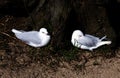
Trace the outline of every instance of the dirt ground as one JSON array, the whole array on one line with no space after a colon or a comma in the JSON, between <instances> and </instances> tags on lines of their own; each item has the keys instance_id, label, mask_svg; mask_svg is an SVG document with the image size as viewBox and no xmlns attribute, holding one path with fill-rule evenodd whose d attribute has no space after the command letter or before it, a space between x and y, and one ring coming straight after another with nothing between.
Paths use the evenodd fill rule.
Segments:
<instances>
[{"instance_id":1,"label":"dirt ground","mask_svg":"<svg viewBox=\"0 0 120 78\"><path fill-rule=\"evenodd\" d=\"M21 28L25 27L23 23L23 26L16 24L16 22L13 17L6 16L6 17L1 19L0 22L0 63L0 78L120 78L120 55L120 49L118 50L117 55L113 57L107 58L106 57L97 55L96 57L89 58L85 65L82 64L83 58L81 61L81 54L79 54L80 52L77 54L77 59L74 53L75 52L67 53L66 51L66 54L59 57L56 57L60 55L54 55L54 53L51 53L48 51L52 50L50 46L46 47L48 48L40 49L33 49L30 47L26 45L17 39L12 38L13 34L10 30L16 26L19 28ZM63 56L68 57L66 58L71 59L71 58L74 60L71 60L67 61L62 58ZM90 53L84 53L88 56L85 57L89 56ZM107 48L105 47L104 46L102 51L103 51ZM101 48L100 49L96 51L99 52L99 51ZM110 50L106 51L109 52L109 51ZM40 52L43 51L43 53Z\"/></svg>"},{"instance_id":2,"label":"dirt ground","mask_svg":"<svg viewBox=\"0 0 120 78\"><path fill-rule=\"evenodd\" d=\"M120 78L120 58L118 54L116 57L111 58L107 59L102 57L97 57L97 62L98 60L99 64L93 65L93 62L96 60L92 58L85 64L85 67L81 69L79 65L79 62L74 60L70 61L72 62L67 62L63 61L59 62L59 65L56 65L50 66L46 64L45 65L42 63L36 62L38 63L30 63L32 64L25 66L27 67L22 67L19 69L12 69L8 67L9 68L4 67L6 68L1 67L0 70L0 78ZM119 51L120 53L120 50Z\"/></svg>"}]
</instances>

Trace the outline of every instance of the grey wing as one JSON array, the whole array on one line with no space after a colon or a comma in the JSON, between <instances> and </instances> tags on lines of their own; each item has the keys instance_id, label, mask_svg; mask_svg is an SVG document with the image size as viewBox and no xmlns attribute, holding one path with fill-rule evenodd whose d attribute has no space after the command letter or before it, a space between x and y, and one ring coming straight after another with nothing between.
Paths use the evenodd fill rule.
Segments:
<instances>
[{"instance_id":1,"label":"grey wing","mask_svg":"<svg viewBox=\"0 0 120 78\"><path fill-rule=\"evenodd\" d=\"M84 37L79 40L79 43L88 47L92 47L97 45L96 44L98 41L99 40L95 37L89 36L90 35L85 35Z\"/></svg>"},{"instance_id":2,"label":"grey wing","mask_svg":"<svg viewBox=\"0 0 120 78\"><path fill-rule=\"evenodd\" d=\"M25 32L18 34L16 34L17 38L18 38L27 43L32 42L38 44L42 43L41 42L41 40L38 36L38 32L34 32L36 31L32 32Z\"/></svg>"},{"instance_id":3,"label":"grey wing","mask_svg":"<svg viewBox=\"0 0 120 78\"><path fill-rule=\"evenodd\" d=\"M85 36L89 37L95 40L101 40L99 38L88 34L85 34Z\"/></svg>"}]
</instances>

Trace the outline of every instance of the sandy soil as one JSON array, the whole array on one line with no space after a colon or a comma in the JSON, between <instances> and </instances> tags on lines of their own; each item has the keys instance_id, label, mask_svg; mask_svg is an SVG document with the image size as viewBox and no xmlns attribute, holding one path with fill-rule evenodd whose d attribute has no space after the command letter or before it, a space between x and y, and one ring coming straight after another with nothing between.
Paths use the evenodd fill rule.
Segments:
<instances>
[{"instance_id":1,"label":"sandy soil","mask_svg":"<svg viewBox=\"0 0 120 78\"><path fill-rule=\"evenodd\" d=\"M19 69L3 68L2 66L0 69L0 78L120 78L120 61L119 56L118 56L111 58L107 59L102 57L97 57L97 61L100 63L96 65L93 65L93 62L96 60L92 58L85 64L85 68L81 69L79 66L79 62L74 60L68 63L68 62L63 61L59 62L59 65L56 65L50 66L46 64L45 65L38 62L39 63L30 63L32 64L25 66L27 67L22 67Z\"/></svg>"}]
</instances>

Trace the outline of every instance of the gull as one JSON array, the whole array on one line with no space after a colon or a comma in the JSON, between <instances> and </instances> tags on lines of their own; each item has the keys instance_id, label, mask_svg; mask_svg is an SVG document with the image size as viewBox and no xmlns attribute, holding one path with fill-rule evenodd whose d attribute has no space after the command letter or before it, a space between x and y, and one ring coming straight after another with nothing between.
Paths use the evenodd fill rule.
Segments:
<instances>
[{"instance_id":1,"label":"gull","mask_svg":"<svg viewBox=\"0 0 120 78\"><path fill-rule=\"evenodd\" d=\"M74 46L78 48L89 50L89 51L93 51L93 49L95 49L103 45L109 45L113 42L109 41L102 41L107 37L105 36L101 38L101 39L97 37L87 34L84 35L82 31L80 30L75 30L74 32L73 30L72 39L71 37L71 42L73 45Z\"/></svg>"},{"instance_id":2,"label":"gull","mask_svg":"<svg viewBox=\"0 0 120 78\"><path fill-rule=\"evenodd\" d=\"M42 28L38 31L26 31L20 30L12 29L12 31L18 39L22 40L24 42L29 45L33 47L42 47L47 45L50 40L50 35L48 35L48 32L46 28Z\"/></svg>"}]
</instances>

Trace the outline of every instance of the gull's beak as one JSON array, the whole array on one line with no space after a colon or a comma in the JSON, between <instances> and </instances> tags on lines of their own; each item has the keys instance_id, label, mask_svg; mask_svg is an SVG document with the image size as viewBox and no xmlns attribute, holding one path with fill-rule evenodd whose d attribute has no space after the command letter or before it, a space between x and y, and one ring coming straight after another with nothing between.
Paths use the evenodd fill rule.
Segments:
<instances>
[{"instance_id":1,"label":"gull's beak","mask_svg":"<svg viewBox=\"0 0 120 78\"><path fill-rule=\"evenodd\" d=\"M50 35L48 32L46 35Z\"/></svg>"}]
</instances>

